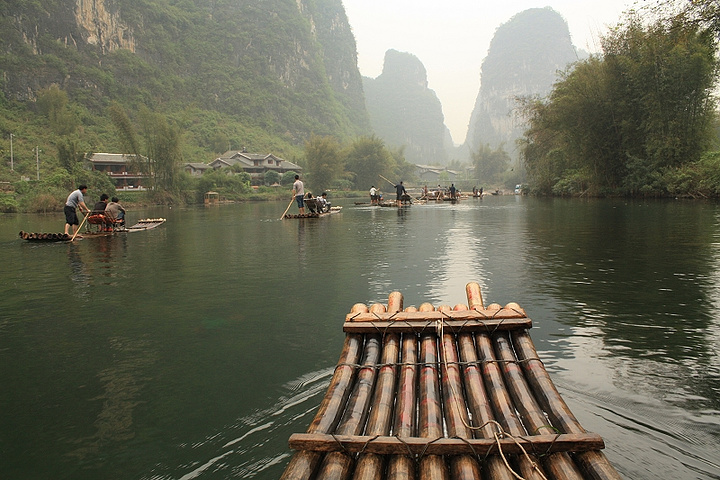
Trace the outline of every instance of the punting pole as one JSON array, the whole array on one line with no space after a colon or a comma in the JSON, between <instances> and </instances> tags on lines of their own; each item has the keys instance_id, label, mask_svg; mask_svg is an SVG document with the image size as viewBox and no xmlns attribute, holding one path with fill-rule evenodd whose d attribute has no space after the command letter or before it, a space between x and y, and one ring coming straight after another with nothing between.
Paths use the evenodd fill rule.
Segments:
<instances>
[{"instance_id":1,"label":"punting pole","mask_svg":"<svg viewBox=\"0 0 720 480\"><path fill-rule=\"evenodd\" d=\"M412 332L402 334L402 362L397 392L397 398L395 408L395 416L393 431L398 437L412 437L416 435L416 399L418 371L417 361L418 349L417 336ZM389 461L387 478L402 480L411 480L416 476L414 459L407 455L393 455ZM408 307L405 312L416 312L418 308Z\"/></svg>"},{"instance_id":2,"label":"punting pole","mask_svg":"<svg viewBox=\"0 0 720 480\"><path fill-rule=\"evenodd\" d=\"M485 380L489 400L497 420L502 426L506 433L515 436L525 435L524 427L517 417L503 381L502 375L494 356L490 336L485 333L478 333L474 335L478 355L478 359L482 361L482 376ZM518 467L522 476L526 479L543 479L541 472L536 471L538 462L533 458L529 458L521 455L510 459ZM468 283L466 289L470 309L482 308L482 297L479 285L475 283ZM503 475L514 477L501 457L497 456L495 462L502 462ZM496 463L492 468L499 469Z\"/></svg>"},{"instance_id":3,"label":"punting pole","mask_svg":"<svg viewBox=\"0 0 720 480\"><path fill-rule=\"evenodd\" d=\"M529 384L549 418L565 433L585 433L585 429L580 424L571 412L567 405L558 392L538 355L531 338L526 329L515 332L511 336L518 358L522 361L521 365ZM607 459L602 451L579 452L573 455L582 470L595 480L621 480L620 475Z\"/></svg>"},{"instance_id":4,"label":"punting pole","mask_svg":"<svg viewBox=\"0 0 720 480\"><path fill-rule=\"evenodd\" d=\"M356 369L355 365L359 363L362 346L362 336L358 334L347 334L346 338L335 372L317 413L309 427L306 433L331 433L340 417L350 392ZM312 476L322 458L322 453L304 450L295 453L286 468L281 478L283 480L307 480ZM353 308L352 312L367 311L367 307L357 303Z\"/></svg>"},{"instance_id":5,"label":"punting pole","mask_svg":"<svg viewBox=\"0 0 720 480\"><path fill-rule=\"evenodd\" d=\"M88 213L84 216L83 220L78 227L78 228L74 233L70 241L74 241L75 237L77 236L88 217L89 215L89 213Z\"/></svg>"},{"instance_id":6,"label":"punting pole","mask_svg":"<svg viewBox=\"0 0 720 480\"><path fill-rule=\"evenodd\" d=\"M442 386L445 409L444 410L448 436L468 439L472 438L472 432L470 428L470 422L464 396L462 395L463 389L459 363L459 358L455 341L455 335L451 332L446 333L443 329L442 335L438 332L440 344L440 355L442 362ZM455 455L450 457L451 476L455 479L478 479L482 476L477 459L470 455ZM438 311L447 311L452 310L449 306L439 306Z\"/></svg>"},{"instance_id":7,"label":"punting pole","mask_svg":"<svg viewBox=\"0 0 720 480\"><path fill-rule=\"evenodd\" d=\"M296 198L292 198L286 209L283 213L281 217L280 216L281 221L285 216L292 204L295 199Z\"/></svg>"},{"instance_id":8,"label":"punting pole","mask_svg":"<svg viewBox=\"0 0 720 480\"><path fill-rule=\"evenodd\" d=\"M361 435L364 426L370 409L370 402L376 375L376 366L380 357L381 340L379 334L368 334L365 338L365 345L363 355L352 392L349 398L342 418L334 433L340 435ZM344 479L349 478L352 469L353 459L343 452L333 452L326 455L322 462L317 476L317 480ZM383 313L385 309L384 305L376 304L371 307L370 312Z\"/></svg>"},{"instance_id":9,"label":"punting pole","mask_svg":"<svg viewBox=\"0 0 720 480\"><path fill-rule=\"evenodd\" d=\"M400 348L400 336L396 333L388 333L383 336L382 365L379 371L372 401L373 407L365 431L365 435L389 435L393 412L397 373L397 366ZM365 453L358 457L353 478L357 480L381 480L384 462L384 456L372 453ZM403 302L403 295L399 292L393 292L389 295L387 313L394 313L402 310Z\"/></svg>"},{"instance_id":10,"label":"punting pole","mask_svg":"<svg viewBox=\"0 0 720 480\"><path fill-rule=\"evenodd\" d=\"M435 332L421 334L420 341L420 359L421 368L419 380L419 437L436 439L443 436L443 421L438 367L437 342ZM438 455L425 455L420 460L420 480L448 480L449 472L443 457ZM423 303L418 310L422 312L434 311L434 307L430 303Z\"/></svg>"}]
</instances>

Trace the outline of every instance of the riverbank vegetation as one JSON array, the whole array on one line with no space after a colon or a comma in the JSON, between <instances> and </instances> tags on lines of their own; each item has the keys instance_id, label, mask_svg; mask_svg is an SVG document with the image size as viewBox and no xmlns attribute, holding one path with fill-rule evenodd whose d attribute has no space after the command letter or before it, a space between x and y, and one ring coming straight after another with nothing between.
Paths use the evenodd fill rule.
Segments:
<instances>
[{"instance_id":1,"label":"riverbank vegetation","mask_svg":"<svg viewBox=\"0 0 720 480\"><path fill-rule=\"evenodd\" d=\"M720 31L717 2L693 2L681 11L668 16L669 4L661 11L666 15L649 23L637 13L633 13L601 40L602 54L577 63L567 70L546 99L524 99L524 110L529 119L529 127L522 142L522 152L530 186L535 193L545 195L594 195L660 196L677 195L715 197L720 195L720 158L717 122L718 35Z\"/></svg>"}]
</instances>

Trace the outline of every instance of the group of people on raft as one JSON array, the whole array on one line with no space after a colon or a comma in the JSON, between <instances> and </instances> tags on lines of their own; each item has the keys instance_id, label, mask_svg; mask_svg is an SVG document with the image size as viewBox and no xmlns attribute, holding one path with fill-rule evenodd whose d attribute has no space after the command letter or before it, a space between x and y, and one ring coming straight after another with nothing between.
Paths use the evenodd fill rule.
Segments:
<instances>
[{"instance_id":1,"label":"group of people on raft","mask_svg":"<svg viewBox=\"0 0 720 480\"><path fill-rule=\"evenodd\" d=\"M299 179L299 175L295 175L295 181L293 185L292 192L293 197L296 201L300 215L305 215L305 207L307 206L311 214L318 214L331 211L331 203L327 199L327 193L323 192L320 196L314 197L310 191L305 195L303 182Z\"/></svg>"},{"instance_id":2,"label":"group of people on raft","mask_svg":"<svg viewBox=\"0 0 720 480\"><path fill-rule=\"evenodd\" d=\"M125 209L119 202L117 197L110 198L107 194L103 193L98 201L91 210L86 206L84 196L86 195L88 186L84 185L79 185L75 191L71 192L66 201L64 208L64 212L66 221L64 232L68 236L70 227L72 226L74 236L76 235L80 224L77 214L77 209L86 214L89 223L96 224L100 226L101 231L111 231L117 226L125 226Z\"/></svg>"}]
</instances>

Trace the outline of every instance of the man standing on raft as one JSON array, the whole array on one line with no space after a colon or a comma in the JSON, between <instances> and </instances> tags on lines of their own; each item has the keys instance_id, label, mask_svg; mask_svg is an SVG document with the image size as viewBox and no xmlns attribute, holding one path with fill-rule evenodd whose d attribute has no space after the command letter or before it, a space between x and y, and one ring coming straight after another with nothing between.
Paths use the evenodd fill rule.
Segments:
<instances>
[{"instance_id":1,"label":"man standing on raft","mask_svg":"<svg viewBox=\"0 0 720 480\"><path fill-rule=\"evenodd\" d=\"M402 198L403 194L407 194L407 193L402 181L400 181L400 183L395 186L396 190L396 202L398 207L400 207L402 202Z\"/></svg>"},{"instance_id":2,"label":"man standing on raft","mask_svg":"<svg viewBox=\"0 0 720 480\"><path fill-rule=\"evenodd\" d=\"M64 231L65 235L68 235L71 224L73 228L73 235L75 235L79 227L79 221L77 215L76 208L80 208L81 212L87 213L91 212L84 202L84 195L87 191L87 185L80 185L77 190L73 191L67 198L64 208L64 212L66 220Z\"/></svg>"},{"instance_id":3,"label":"man standing on raft","mask_svg":"<svg viewBox=\"0 0 720 480\"><path fill-rule=\"evenodd\" d=\"M295 180L292 191L297 203L299 210L300 215L304 215L305 213L303 198L304 194L304 187L303 182L299 179L299 175L295 175Z\"/></svg>"}]
</instances>

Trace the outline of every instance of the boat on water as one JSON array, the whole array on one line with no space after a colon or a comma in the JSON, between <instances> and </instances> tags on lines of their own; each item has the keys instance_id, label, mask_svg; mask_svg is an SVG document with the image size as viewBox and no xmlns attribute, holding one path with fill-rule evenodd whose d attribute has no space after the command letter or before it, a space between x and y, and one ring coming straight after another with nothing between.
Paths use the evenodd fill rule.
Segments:
<instances>
[{"instance_id":1,"label":"boat on water","mask_svg":"<svg viewBox=\"0 0 720 480\"><path fill-rule=\"evenodd\" d=\"M319 212L311 212L303 214L285 214L282 219L292 219L315 218L319 218L329 216L335 214L340 213L342 209L342 206L333 206L329 211Z\"/></svg>"},{"instance_id":2,"label":"boat on water","mask_svg":"<svg viewBox=\"0 0 720 480\"><path fill-rule=\"evenodd\" d=\"M147 218L139 220L133 225L129 227L115 225L107 229L101 228L96 231L87 231L80 234L75 238L91 238L105 236L109 236L118 233L128 233L148 230L156 228L166 222L166 218ZM73 235L62 233L40 233L20 231L19 235L21 239L31 242L63 242L72 241Z\"/></svg>"}]
</instances>

